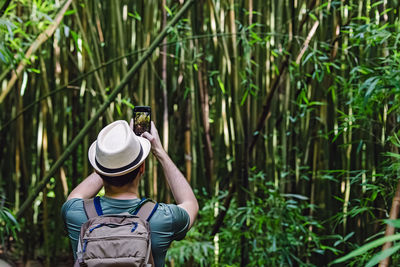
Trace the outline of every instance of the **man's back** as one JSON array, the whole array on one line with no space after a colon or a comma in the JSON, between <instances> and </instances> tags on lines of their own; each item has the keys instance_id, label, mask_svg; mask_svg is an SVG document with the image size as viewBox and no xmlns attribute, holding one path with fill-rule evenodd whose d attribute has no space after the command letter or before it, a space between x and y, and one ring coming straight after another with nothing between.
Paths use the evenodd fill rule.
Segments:
<instances>
[{"instance_id":1,"label":"man's back","mask_svg":"<svg viewBox=\"0 0 400 267\"><path fill-rule=\"evenodd\" d=\"M168 247L173 240L180 240L184 238L188 229L190 221L188 213L184 209L172 204L159 203L157 210L150 220L150 224L153 256L156 266L164 266L165 258ZM69 235L74 253L75 256L81 225L87 221L87 217L84 211L83 204L83 200L78 198L74 198L67 201L62 208L62 213ZM140 199L132 199L124 200L102 197L101 200L101 204L104 214L116 214L124 212L132 213L138 206L140 202Z\"/></svg>"}]
</instances>

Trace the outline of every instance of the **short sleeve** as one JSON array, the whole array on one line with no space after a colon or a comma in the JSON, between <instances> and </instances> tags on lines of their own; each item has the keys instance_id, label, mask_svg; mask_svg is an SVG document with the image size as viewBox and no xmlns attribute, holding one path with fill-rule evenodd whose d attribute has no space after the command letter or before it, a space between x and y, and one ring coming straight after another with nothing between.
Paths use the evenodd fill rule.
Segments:
<instances>
[{"instance_id":1,"label":"short sleeve","mask_svg":"<svg viewBox=\"0 0 400 267\"><path fill-rule=\"evenodd\" d=\"M185 236L189 228L190 218L187 212L182 208L178 206L173 204L169 204L168 206L170 210L172 217L172 224L173 240L182 240Z\"/></svg>"},{"instance_id":2,"label":"short sleeve","mask_svg":"<svg viewBox=\"0 0 400 267\"><path fill-rule=\"evenodd\" d=\"M78 211L82 206L83 200L78 198L74 198L69 200L64 203L61 210L62 218L63 218L65 222L67 218L67 213L70 211L78 208Z\"/></svg>"},{"instance_id":3,"label":"short sleeve","mask_svg":"<svg viewBox=\"0 0 400 267\"><path fill-rule=\"evenodd\" d=\"M82 225L87 219L86 215L83 209L83 199L74 198L69 200L64 203L61 209L61 214L65 224L66 230L67 228L69 238L70 238L73 251L75 257L75 252L77 247L81 224Z\"/></svg>"}]
</instances>

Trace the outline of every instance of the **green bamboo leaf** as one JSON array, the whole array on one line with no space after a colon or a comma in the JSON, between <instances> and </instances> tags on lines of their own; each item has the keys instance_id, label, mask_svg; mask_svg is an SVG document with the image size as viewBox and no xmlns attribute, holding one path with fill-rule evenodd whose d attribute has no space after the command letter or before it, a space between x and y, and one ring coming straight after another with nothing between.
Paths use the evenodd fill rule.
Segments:
<instances>
[{"instance_id":1,"label":"green bamboo leaf","mask_svg":"<svg viewBox=\"0 0 400 267\"><path fill-rule=\"evenodd\" d=\"M391 256L393 254L400 249L400 245L398 245L393 247L392 247L378 253L367 263L365 267L371 267L377 264L382 260L386 258Z\"/></svg>"},{"instance_id":2,"label":"green bamboo leaf","mask_svg":"<svg viewBox=\"0 0 400 267\"><path fill-rule=\"evenodd\" d=\"M384 220L385 223L391 226L396 228L400 228L400 219L395 220L391 220L387 219L388 220Z\"/></svg>"},{"instance_id":3,"label":"green bamboo leaf","mask_svg":"<svg viewBox=\"0 0 400 267\"><path fill-rule=\"evenodd\" d=\"M326 103L318 101L311 101L313 102L309 102L308 105L311 106L315 105L318 106L322 106L326 105Z\"/></svg>"},{"instance_id":4,"label":"green bamboo leaf","mask_svg":"<svg viewBox=\"0 0 400 267\"><path fill-rule=\"evenodd\" d=\"M119 116L122 116L122 112L119 104L116 104L115 106L117 110Z\"/></svg>"},{"instance_id":5,"label":"green bamboo leaf","mask_svg":"<svg viewBox=\"0 0 400 267\"><path fill-rule=\"evenodd\" d=\"M372 92L376 87L377 83L379 82L379 78L377 77L373 77L371 78L370 78L365 82L367 86L368 84L368 89L365 95L365 96L367 100L369 96L370 96Z\"/></svg>"},{"instance_id":6,"label":"green bamboo leaf","mask_svg":"<svg viewBox=\"0 0 400 267\"><path fill-rule=\"evenodd\" d=\"M243 106L245 102L245 101L247 98L249 90L245 90L245 92L242 98L240 105Z\"/></svg>"},{"instance_id":7,"label":"green bamboo leaf","mask_svg":"<svg viewBox=\"0 0 400 267\"><path fill-rule=\"evenodd\" d=\"M187 99L187 97L190 91L190 87L186 87L185 90L184 95L184 99Z\"/></svg>"},{"instance_id":8,"label":"green bamboo leaf","mask_svg":"<svg viewBox=\"0 0 400 267\"><path fill-rule=\"evenodd\" d=\"M287 193L289 194L282 194L282 196L287 197L291 197L296 198L302 200L308 200L309 198L305 196L297 194L293 194Z\"/></svg>"},{"instance_id":9,"label":"green bamboo leaf","mask_svg":"<svg viewBox=\"0 0 400 267\"><path fill-rule=\"evenodd\" d=\"M400 160L400 154L395 153L391 152L387 152L383 154L386 156L391 157L397 160Z\"/></svg>"},{"instance_id":10,"label":"green bamboo leaf","mask_svg":"<svg viewBox=\"0 0 400 267\"><path fill-rule=\"evenodd\" d=\"M323 245L321 245L321 249L326 250L330 250L332 252L336 255L341 252L342 252L341 250L331 247Z\"/></svg>"},{"instance_id":11,"label":"green bamboo leaf","mask_svg":"<svg viewBox=\"0 0 400 267\"><path fill-rule=\"evenodd\" d=\"M371 5L371 8L373 8L377 6L382 4L384 2L382 1L377 1L379 2L375 2L375 3Z\"/></svg>"},{"instance_id":12,"label":"green bamboo leaf","mask_svg":"<svg viewBox=\"0 0 400 267\"><path fill-rule=\"evenodd\" d=\"M0 52L0 60L4 63L8 63L8 62L2 53L1 49Z\"/></svg>"},{"instance_id":13,"label":"green bamboo leaf","mask_svg":"<svg viewBox=\"0 0 400 267\"><path fill-rule=\"evenodd\" d=\"M221 90L223 93L224 95L226 91L224 85L219 76L218 75L217 80Z\"/></svg>"},{"instance_id":14,"label":"green bamboo leaf","mask_svg":"<svg viewBox=\"0 0 400 267\"><path fill-rule=\"evenodd\" d=\"M351 232L342 239L345 241L346 241L350 238L355 234L355 232Z\"/></svg>"},{"instance_id":15,"label":"green bamboo leaf","mask_svg":"<svg viewBox=\"0 0 400 267\"><path fill-rule=\"evenodd\" d=\"M35 68L29 68L28 71L33 72L39 74L40 74L40 70Z\"/></svg>"},{"instance_id":16,"label":"green bamboo leaf","mask_svg":"<svg viewBox=\"0 0 400 267\"><path fill-rule=\"evenodd\" d=\"M335 264L343 262L360 255L371 249L376 248L374 247L380 246L387 242L392 242L398 240L400 240L400 234L390 236L381 238L372 242L368 243L361 247L353 251L345 256L335 260L329 264Z\"/></svg>"},{"instance_id":17,"label":"green bamboo leaf","mask_svg":"<svg viewBox=\"0 0 400 267\"><path fill-rule=\"evenodd\" d=\"M317 21L318 20L316 16L314 14L310 13L309 12L309 16L314 20Z\"/></svg>"},{"instance_id":18,"label":"green bamboo leaf","mask_svg":"<svg viewBox=\"0 0 400 267\"><path fill-rule=\"evenodd\" d=\"M79 52L81 52L80 47L79 49L78 40L79 36L78 35L75 31L71 30L70 32L75 44L76 50L77 48Z\"/></svg>"},{"instance_id":19,"label":"green bamboo leaf","mask_svg":"<svg viewBox=\"0 0 400 267\"><path fill-rule=\"evenodd\" d=\"M134 107L135 106L131 103L130 102L130 101L126 99L122 99L121 102L122 103L126 105L130 108L133 109Z\"/></svg>"},{"instance_id":20,"label":"green bamboo leaf","mask_svg":"<svg viewBox=\"0 0 400 267\"><path fill-rule=\"evenodd\" d=\"M64 16L68 16L76 13L76 10L74 9L70 10L69 10L65 12Z\"/></svg>"},{"instance_id":21,"label":"green bamboo leaf","mask_svg":"<svg viewBox=\"0 0 400 267\"><path fill-rule=\"evenodd\" d=\"M135 9L134 13L128 12L128 15L133 18L139 21L143 20L141 18L141 17L137 11Z\"/></svg>"},{"instance_id":22,"label":"green bamboo leaf","mask_svg":"<svg viewBox=\"0 0 400 267\"><path fill-rule=\"evenodd\" d=\"M173 15L171 10L166 6L164 6L165 9L170 16L172 16Z\"/></svg>"},{"instance_id":23,"label":"green bamboo leaf","mask_svg":"<svg viewBox=\"0 0 400 267\"><path fill-rule=\"evenodd\" d=\"M382 16L387 13L388 13L394 9L392 8L389 8L385 9L382 13L381 11L380 16Z\"/></svg>"},{"instance_id":24,"label":"green bamboo leaf","mask_svg":"<svg viewBox=\"0 0 400 267\"><path fill-rule=\"evenodd\" d=\"M314 52L310 52L305 58L302 62L303 67L307 62L314 54Z\"/></svg>"},{"instance_id":25,"label":"green bamboo leaf","mask_svg":"<svg viewBox=\"0 0 400 267\"><path fill-rule=\"evenodd\" d=\"M5 214L12 223L17 226L19 225L14 216L9 212L5 210L4 211Z\"/></svg>"},{"instance_id":26,"label":"green bamboo leaf","mask_svg":"<svg viewBox=\"0 0 400 267\"><path fill-rule=\"evenodd\" d=\"M301 91L300 95L304 102L304 103L308 105L309 103L309 101L306 95L305 91Z\"/></svg>"}]
</instances>

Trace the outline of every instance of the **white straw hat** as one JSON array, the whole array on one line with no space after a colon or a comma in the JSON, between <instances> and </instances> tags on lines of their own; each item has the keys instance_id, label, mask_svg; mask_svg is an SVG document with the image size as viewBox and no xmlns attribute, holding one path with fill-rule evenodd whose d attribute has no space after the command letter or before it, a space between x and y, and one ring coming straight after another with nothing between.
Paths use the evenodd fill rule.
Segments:
<instances>
[{"instance_id":1,"label":"white straw hat","mask_svg":"<svg viewBox=\"0 0 400 267\"><path fill-rule=\"evenodd\" d=\"M129 126L127 122L123 120L119 120L112 123L103 128L98 135L97 139L90 147L88 153L88 157L91 164L98 173L108 176L119 176L130 172L139 167L148 155L151 147L150 141L142 137L137 136Z\"/></svg>"}]
</instances>

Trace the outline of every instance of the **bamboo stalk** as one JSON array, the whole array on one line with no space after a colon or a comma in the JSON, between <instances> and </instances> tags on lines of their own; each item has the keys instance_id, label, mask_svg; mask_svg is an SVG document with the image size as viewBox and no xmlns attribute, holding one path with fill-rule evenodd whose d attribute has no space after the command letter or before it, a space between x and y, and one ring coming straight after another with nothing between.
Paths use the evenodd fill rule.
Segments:
<instances>
[{"instance_id":1,"label":"bamboo stalk","mask_svg":"<svg viewBox=\"0 0 400 267\"><path fill-rule=\"evenodd\" d=\"M189 183L191 183L192 173L192 156L191 149L192 145L191 140L191 129L192 113L191 96L189 93L185 102L186 109L185 120L184 136L185 165L185 176L187 179ZM183 77L183 70L181 70L181 74ZM184 53L184 49L182 49L182 53Z\"/></svg>"},{"instance_id":2,"label":"bamboo stalk","mask_svg":"<svg viewBox=\"0 0 400 267\"><path fill-rule=\"evenodd\" d=\"M214 158L212 147L212 143L210 134L209 113L209 97L208 93L207 86L203 73L207 73L206 72L203 61L199 63L200 67L197 72L199 93L200 99L201 112L202 124L204 131L205 154L206 158L205 157L206 169L206 175L209 180L209 189L211 189L214 184L214 162L213 158Z\"/></svg>"},{"instance_id":3,"label":"bamboo stalk","mask_svg":"<svg viewBox=\"0 0 400 267\"><path fill-rule=\"evenodd\" d=\"M159 194L158 187L159 189L158 176L158 172L156 160L153 156L151 159L150 157L150 170L149 177L152 177L152 184L153 188L152 192L152 196L155 200L159 201L159 197L158 199ZM150 87L150 105L152 110L155 111L156 109L156 97L157 95L155 91L155 78L151 79L149 79ZM152 119L155 123L157 120L157 113L153 111L152 115ZM154 72L151 73L154 75Z\"/></svg>"},{"instance_id":4,"label":"bamboo stalk","mask_svg":"<svg viewBox=\"0 0 400 267\"><path fill-rule=\"evenodd\" d=\"M257 126L255 130L256 133L253 137L250 143L249 150L249 154L253 150L257 140L260 132L263 128L270 109L272 101L274 94L279 87L281 80L285 77L289 63L289 53L286 55L279 68L279 75L275 77L271 85L271 89L266 98L265 103L263 106L263 110L258 120ZM302 49L296 58L296 62L300 62L303 55L308 46L311 39L314 36L319 23L320 22L316 21L313 26L308 35L303 45ZM292 45L289 44L289 48L288 51L290 52ZM301 21L300 25L304 25L305 22Z\"/></svg>"},{"instance_id":5,"label":"bamboo stalk","mask_svg":"<svg viewBox=\"0 0 400 267\"><path fill-rule=\"evenodd\" d=\"M162 79L161 83L163 102L163 129L162 127L163 133L162 137L163 139L163 144L164 150L168 152L169 140L168 135L169 131L168 114L168 100L167 85L168 87L167 80L167 47L166 45L167 41L165 37L162 43L162 46L161 64L162 66ZM162 8L161 6L162 14L162 26L165 27L167 20L166 4L166 0L162 0Z\"/></svg>"},{"instance_id":6,"label":"bamboo stalk","mask_svg":"<svg viewBox=\"0 0 400 267\"><path fill-rule=\"evenodd\" d=\"M400 180L399 178L397 185L396 191L393 199L389 216L389 220L395 220L399 217L400 207ZM395 227L391 226L392 225L387 224L385 232L385 237L391 236L391 235L395 234ZM389 266L390 262L390 257L388 257L384 259L379 263L379 267L385 267ZM383 251L392 247L392 242L387 242L382 246L382 251ZM394 152L398 153L398 150ZM397 148L394 149L397 150Z\"/></svg>"},{"instance_id":7,"label":"bamboo stalk","mask_svg":"<svg viewBox=\"0 0 400 267\"><path fill-rule=\"evenodd\" d=\"M179 11L162 31L155 39L147 50L134 65L123 78L120 83L112 92L103 104L86 124L76 137L72 141L61 156L54 164L44 177L32 191L32 192L24 202L15 216L19 219L46 185L54 174L74 150L89 131L95 124L111 103L123 88L127 85L130 80L147 59L148 59L164 38L168 34L168 30L178 22L178 21L190 7L194 0L188 0Z\"/></svg>"},{"instance_id":8,"label":"bamboo stalk","mask_svg":"<svg viewBox=\"0 0 400 267\"><path fill-rule=\"evenodd\" d=\"M98 72L94 72L95 79L99 88L101 97L103 101L106 101L107 97L105 89L105 86L101 76L100 76ZM86 31L83 26L79 15L76 11L75 15L78 26L82 32L82 36L83 42L89 45L88 39L86 35ZM92 55L90 51L87 51L87 56L89 59L91 65L95 66L95 59L93 55ZM109 122L113 121L112 112L108 109L106 109L106 117ZM77 5L73 2L72 4L75 10L76 8L77 10ZM93 33L92 29L89 31ZM95 51L97 52L96 48Z\"/></svg>"},{"instance_id":9,"label":"bamboo stalk","mask_svg":"<svg viewBox=\"0 0 400 267\"><path fill-rule=\"evenodd\" d=\"M399 178L398 182L394 198L393 197L389 218L391 220L396 220L398 217L400 209L400 180ZM393 226L387 225L385 233L385 237L391 236L395 233L395 229ZM390 261L390 257L387 257L379 263L379 267L384 267L389 266ZM382 251L388 249L392 246L392 242L387 242L382 246Z\"/></svg>"},{"instance_id":10,"label":"bamboo stalk","mask_svg":"<svg viewBox=\"0 0 400 267\"><path fill-rule=\"evenodd\" d=\"M400 180L399 178L398 182L394 198L393 197L389 218L391 220L395 220L398 218L400 209ZM392 225L387 224L385 232L385 237L391 236L395 233L395 229ZM384 267L389 266L390 261L390 257L388 257L384 259L379 263L379 267ZM382 246L382 251L383 251L392 247L392 242L387 242ZM383 52L383 53L386 58L389 54L389 52L387 46L387 42L384 43ZM387 6L387 1L383 1L382 8L384 10L386 10ZM388 21L388 16L386 13L383 18L384 22L387 23ZM397 123L395 122L392 124L394 125ZM397 148L394 149L397 150Z\"/></svg>"},{"instance_id":11,"label":"bamboo stalk","mask_svg":"<svg viewBox=\"0 0 400 267\"><path fill-rule=\"evenodd\" d=\"M48 108L46 103L42 103L41 112L41 118L43 125L43 131L41 145L42 154L41 152L40 174L44 174L48 165L48 137L47 133L46 120ZM50 265L50 260L49 253L50 249L49 240L49 215L48 208L47 193L47 189L45 186L43 193L42 202L43 208L42 206L43 218L43 227L44 249L46 253L45 263L46 267Z\"/></svg>"},{"instance_id":12,"label":"bamboo stalk","mask_svg":"<svg viewBox=\"0 0 400 267\"><path fill-rule=\"evenodd\" d=\"M55 158L59 158L59 157L61 153L61 145L60 147L57 131L55 131L56 128L53 120L49 120L49 124L48 127L50 128L50 132L52 132L54 151L55 149ZM66 199L68 192L68 188L66 174L65 176L65 171L63 167L60 167L59 178L59 183L60 181L63 189L63 195ZM43 79L43 91L46 93L50 92L49 91L49 85L46 78L47 77L47 73L45 65L43 58L40 59L41 67L42 71L41 71ZM44 102L45 108L41 108L47 112L43 112L44 114L44 120L46 119L47 113L49 114L52 119L54 116L50 99L47 100L49 101Z\"/></svg>"}]
</instances>

